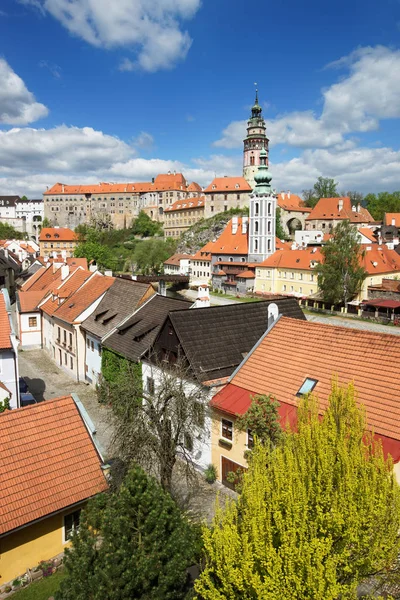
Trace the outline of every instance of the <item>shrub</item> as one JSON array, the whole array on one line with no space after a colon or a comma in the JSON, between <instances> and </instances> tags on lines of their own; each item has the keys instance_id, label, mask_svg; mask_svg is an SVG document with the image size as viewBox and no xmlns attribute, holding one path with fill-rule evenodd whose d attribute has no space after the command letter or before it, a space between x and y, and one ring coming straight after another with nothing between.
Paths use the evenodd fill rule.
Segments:
<instances>
[{"instance_id":1,"label":"shrub","mask_svg":"<svg viewBox=\"0 0 400 600\"><path fill-rule=\"evenodd\" d=\"M206 469L204 473L205 479L210 484L215 482L217 478L217 471L216 467L212 464L209 464Z\"/></svg>"}]
</instances>

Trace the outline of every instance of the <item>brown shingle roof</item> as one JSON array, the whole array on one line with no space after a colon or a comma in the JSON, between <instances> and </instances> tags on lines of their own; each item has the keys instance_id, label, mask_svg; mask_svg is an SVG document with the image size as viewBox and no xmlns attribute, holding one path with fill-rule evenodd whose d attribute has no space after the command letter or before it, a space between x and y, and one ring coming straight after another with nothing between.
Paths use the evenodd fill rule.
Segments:
<instances>
[{"instance_id":1,"label":"brown shingle roof","mask_svg":"<svg viewBox=\"0 0 400 600\"><path fill-rule=\"evenodd\" d=\"M366 407L368 423L378 433L400 441L400 370L400 340L397 336L291 319L286 317L281 317L251 354L231 381L234 385L257 394L272 394L280 401L296 406L298 402L296 395L307 377L318 381L314 391L318 396L322 409L326 408L333 375L337 375L341 384L345 384L353 381L358 394L358 400Z\"/></svg>"},{"instance_id":2,"label":"brown shingle roof","mask_svg":"<svg viewBox=\"0 0 400 600\"><path fill-rule=\"evenodd\" d=\"M82 323L81 327L88 332L101 338L108 333L119 323L138 308L143 301L145 295L149 293L153 289L151 285L134 281L125 280L117 278L108 290L94 312Z\"/></svg>"},{"instance_id":3,"label":"brown shingle roof","mask_svg":"<svg viewBox=\"0 0 400 600\"><path fill-rule=\"evenodd\" d=\"M230 376L243 359L243 353L249 352L264 333L268 327L268 307L271 301L262 301L255 303L245 303L184 311L174 311L170 313L169 318L192 369L197 379L201 382ZM280 313L291 316L295 319L306 319L296 300L292 298L277 298L272 301L278 305Z\"/></svg>"},{"instance_id":4,"label":"brown shingle roof","mask_svg":"<svg viewBox=\"0 0 400 600\"><path fill-rule=\"evenodd\" d=\"M136 362L151 348L157 335L169 312L173 310L186 310L193 306L191 302L156 295L141 307L128 319L117 326L117 331L102 341L104 346Z\"/></svg>"},{"instance_id":5,"label":"brown shingle roof","mask_svg":"<svg viewBox=\"0 0 400 600\"><path fill-rule=\"evenodd\" d=\"M54 317L58 318L68 323L72 323L88 308L99 298L101 297L114 282L114 277L102 276L95 273L90 279L67 299L54 313Z\"/></svg>"},{"instance_id":6,"label":"brown shingle roof","mask_svg":"<svg viewBox=\"0 0 400 600\"><path fill-rule=\"evenodd\" d=\"M101 469L101 460L75 403L70 395L23 408L5 412L0 415L0 535L84 500L107 489L107 484Z\"/></svg>"}]
</instances>

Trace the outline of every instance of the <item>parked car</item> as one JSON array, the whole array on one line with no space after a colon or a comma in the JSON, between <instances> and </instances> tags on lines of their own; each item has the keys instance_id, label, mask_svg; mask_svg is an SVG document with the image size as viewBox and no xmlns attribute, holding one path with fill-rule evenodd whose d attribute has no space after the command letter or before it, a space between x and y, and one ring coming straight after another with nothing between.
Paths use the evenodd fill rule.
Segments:
<instances>
[{"instance_id":1,"label":"parked car","mask_svg":"<svg viewBox=\"0 0 400 600\"><path fill-rule=\"evenodd\" d=\"M30 406L28 405L36 404L37 402L33 395L31 393L27 392L28 393L21 393L20 396L20 403L21 407Z\"/></svg>"},{"instance_id":2,"label":"parked car","mask_svg":"<svg viewBox=\"0 0 400 600\"><path fill-rule=\"evenodd\" d=\"M19 379L19 388L20 394L29 392L28 391L28 386L25 380L21 377Z\"/></svg>"}]
</instances>

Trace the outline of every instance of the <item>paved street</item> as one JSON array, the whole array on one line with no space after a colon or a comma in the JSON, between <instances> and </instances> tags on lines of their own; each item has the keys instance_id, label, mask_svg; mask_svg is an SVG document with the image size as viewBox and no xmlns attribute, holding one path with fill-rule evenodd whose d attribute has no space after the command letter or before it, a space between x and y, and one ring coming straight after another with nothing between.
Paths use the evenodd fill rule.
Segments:
<instances>
[{"instance_id":1,"label":"paved street","mask_svg":"<svg viewBox=\"0 0 400 600\"><path fill-rule=\"evenodd\" d=\"M20 376L24 378L28 386L29 390L38 401L45 400L74 393L78 395L94 424L96 428L96 432L95 436L103 455L107 453L110 437L110 428L107 422L107 408L98 404L94 388L85 383L79 383L72 379L55 365L44 350L19 351L19 362Z\"/></svg>"},{"instance_id":2,"label":"paved street","mask_svg":"<svg viewBox=\"0 0 400 600\"><path fill-rule=\"evenodd\" d=\"M325 316L321 314L311 314L307 313L306 316L309 321L332 325L342 326L355 329L380 333L385 333L400 336L400 327L388 326L365 321L356 320L351 318L331 316Z\"/></svg>"}]
</instances>

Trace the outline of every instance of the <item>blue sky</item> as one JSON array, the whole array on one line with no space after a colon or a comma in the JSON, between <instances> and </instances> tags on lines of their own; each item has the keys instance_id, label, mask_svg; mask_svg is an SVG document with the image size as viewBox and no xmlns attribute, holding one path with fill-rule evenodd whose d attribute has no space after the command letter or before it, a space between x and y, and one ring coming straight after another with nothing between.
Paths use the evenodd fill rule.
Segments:
<instances>
[{"instance_id":1,"label":"blue sky","mask_svg":"<svg viewBox=\"0 0 400 600\"><path fill-rule=\"evenodd\" d=\"M319 175L336 178L342 190L378 191L400 189L399 121L400 117L400 0L300 1L178 0L0 0L0 194L17 193L37 197L57 181L84 183L103 181L142 181L173 168L206 186L214 175L240 174L245 123L254 95L254 82L258 83L271 143L271 168L276 188L297 191L311 187Z\"/></svg>"}]
</instances>

